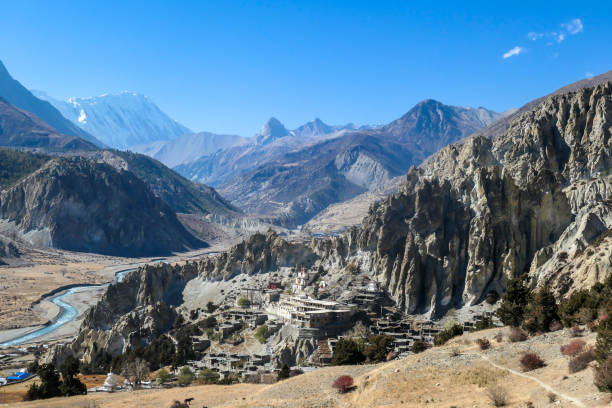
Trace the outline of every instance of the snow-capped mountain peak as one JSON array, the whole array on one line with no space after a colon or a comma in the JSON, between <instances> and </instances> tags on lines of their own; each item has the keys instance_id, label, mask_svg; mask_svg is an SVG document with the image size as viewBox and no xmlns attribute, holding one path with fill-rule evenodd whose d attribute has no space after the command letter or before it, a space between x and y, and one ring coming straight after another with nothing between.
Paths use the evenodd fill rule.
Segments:
<instances>
[{"instance_id":1,"label":"snow-capped mountain peak","mask_svg":"<svg viewBox=\"0 0 612 408\"><path fill-rule=\"evenodd\" d=\"M107 146L122 149L132 146L146 144L163 140L169 140L193 132L174 120L166 114L147 96L134 92L126 91L116 94L104 94L94 97L72 97L64 101L57 100L42 92L32 91L36 96L49 102L60 111L62 115L100 140Z\"/></svg>"}]
</instances>

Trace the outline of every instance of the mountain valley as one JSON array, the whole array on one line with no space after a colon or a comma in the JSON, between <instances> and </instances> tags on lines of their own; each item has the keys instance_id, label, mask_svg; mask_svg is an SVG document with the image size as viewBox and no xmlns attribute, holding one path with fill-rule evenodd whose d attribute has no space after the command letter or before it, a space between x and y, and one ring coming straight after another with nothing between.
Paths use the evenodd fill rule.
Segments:
<instances>
[{"instance_id":1,"label":"mountain valley","mask_svg":"<svg viewBox=\"0 0 612 408\"><path fill-rule=\"evenodd\" d=\"M484 109L452 106L427 98L400 118L382 126L331 126L317 119L291 131L272 117L253 138L193 132L172 120L157 108L149 118L133 109L132 96L151 105L147 98L123 93L115 106L112 98L73 100L69 118L77 129L53 116L69 106L39 102L14 79L11 83L40 113L26 110L0 85L0 306L1 369L18 369L33 362L60 369L64 382L66 362L73 362L90 395L70 398L76 404L131 405L136 395L170 403L179 388L197 380L206 385L180 389L203 404L213 401L219 406L421 406L486 406L495 386L505 387L509 406L554 403L561 406L606 406L611 400L600 378L608 360L605 339L609 324L612 257L612 146L612 84L607 74L562 88L505 115ZM582 369L574 372L563 347L579 338L590 359ZM532 351L547 362L526 374L519 360ZM331 384L340 374L352 375L350 388L336 393ZM102 119L116 109L126 115L109 125ZM141 364L146 375L133 374L131 364ZM516 293L525 293L519 314ZM79 120L81 108L91 127ZM110 381L120 374L127 382ZM170 379L157 381L165 370Z\"/></svg>"}]
</instances>

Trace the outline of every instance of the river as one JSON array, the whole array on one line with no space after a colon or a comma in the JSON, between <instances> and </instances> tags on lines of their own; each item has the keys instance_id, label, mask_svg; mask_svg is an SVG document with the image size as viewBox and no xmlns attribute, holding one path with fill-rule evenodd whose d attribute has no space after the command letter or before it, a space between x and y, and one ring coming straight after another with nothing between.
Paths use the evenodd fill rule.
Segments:
<instances>
[{"instance_id":1,"label":"river","mask_svg":"<svg viewBox=\"0 0 612 408\"><path fill-rule=\"evenodd\" d=\"M77 286L69 289L65 292L55 296L50 299L49 300L60 308L60 313L58 318L51 324L24 335L0 344L0 348L5 347L10 347L29 342L33 340L53 332L62 326L70 322L77 317L78 313L76 308L70 304L64 301L65 298L81 290L87 290L96 287L94 286L88 285L86 286ZM115 277L115 282L121 282L127 273L136 270L136 268L132 268L116 272ZM107 285L107 284L98 285L97 287ZM154 262L160 262L163 260L157 260Z\"/></svg>"}]
</instances>

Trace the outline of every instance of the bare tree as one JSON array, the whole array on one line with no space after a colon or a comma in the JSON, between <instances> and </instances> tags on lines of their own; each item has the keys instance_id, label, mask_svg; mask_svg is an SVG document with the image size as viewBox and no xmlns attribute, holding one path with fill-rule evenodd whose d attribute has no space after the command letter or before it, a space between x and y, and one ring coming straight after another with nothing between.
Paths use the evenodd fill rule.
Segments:
<instances>
[{"instance_id":1,"label":"bare tree","mask_svg":"<svg viewBox=\"0 0 612 408\"><path fill-rule=\"evenodd\" d=\"M147 380L150 374L150 370L148 362L139 358L134 359L136 360L125 362L122 368L121 375L128 379L134 386L135 388L139 386L142 382Z\"/></svg>"}]
</instances>

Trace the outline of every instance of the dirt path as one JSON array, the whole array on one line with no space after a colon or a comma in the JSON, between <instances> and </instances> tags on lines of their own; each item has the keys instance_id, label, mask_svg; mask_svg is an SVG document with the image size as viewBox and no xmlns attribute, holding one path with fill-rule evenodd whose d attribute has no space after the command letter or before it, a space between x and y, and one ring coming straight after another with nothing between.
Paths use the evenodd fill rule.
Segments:
<instances>
[{"instance_id":1,"label":"dirt path","mask_svg":"<svg viewBox=\"0 0 612 408\"><path fill-rule=\"evenodd\" d=\"M498 364L493 362L487 356L480 353L463 353L466 354L470 354L475 355L480 357L494 367L499 369L508 371L510 373L533 381L549 392L551 392L569 401L582 408L586 408L586 406L578 399L562 393L537 378L504 366Z\"/></svg>"}]
</instances>

